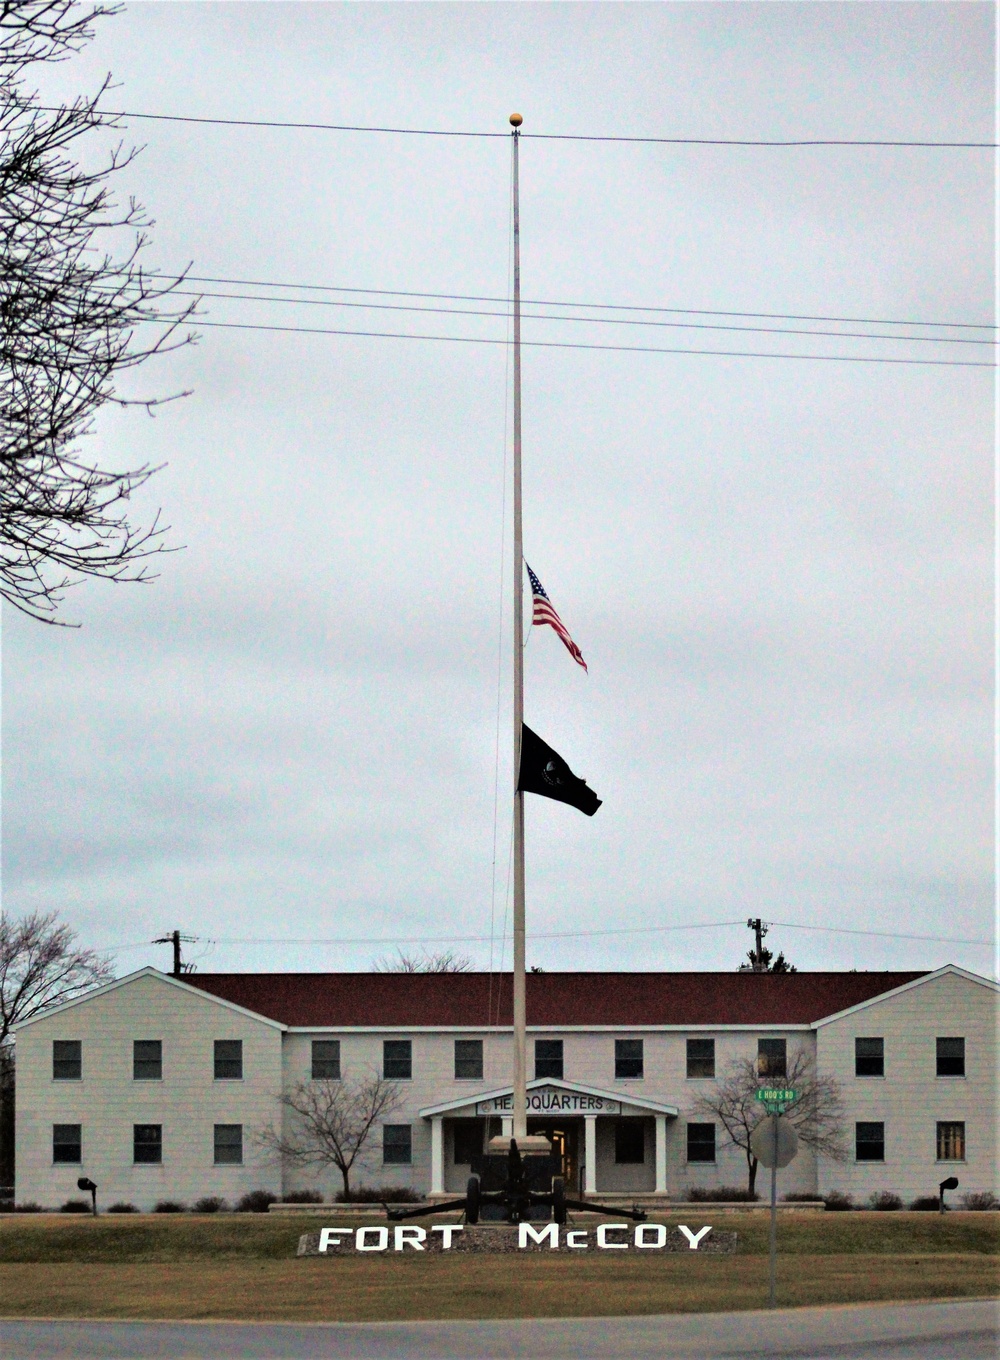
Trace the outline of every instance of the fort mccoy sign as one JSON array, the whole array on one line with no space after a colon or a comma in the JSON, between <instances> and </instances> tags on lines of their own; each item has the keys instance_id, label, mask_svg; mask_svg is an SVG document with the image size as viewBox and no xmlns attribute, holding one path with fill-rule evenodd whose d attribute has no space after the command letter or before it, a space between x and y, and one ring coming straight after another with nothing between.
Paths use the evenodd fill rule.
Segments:
<instances>
[{"instance_id":1,"label":"fort mccoy sign","mask_svg":"<svg viewBox=\"0 0 1000 1360\"><path fill-rule=\"evenodd\" d=\"M448 1251L491 1253L599 1251L605 1253L646 1251L727 1254L736 1251L736 1232L715 1232L710 1225L694 1229L681 1225L672 1229L663 1224L644 1222L637 1225L622 1223L602 1223L593 1228L561 1227L555 1223L476 1225L440 1224L427 1228L412 1225L347 1227L329 1227L300 1236L297 1256L395 1255L401 1253L438 1253Z\"/></svg>"}]
</instances>

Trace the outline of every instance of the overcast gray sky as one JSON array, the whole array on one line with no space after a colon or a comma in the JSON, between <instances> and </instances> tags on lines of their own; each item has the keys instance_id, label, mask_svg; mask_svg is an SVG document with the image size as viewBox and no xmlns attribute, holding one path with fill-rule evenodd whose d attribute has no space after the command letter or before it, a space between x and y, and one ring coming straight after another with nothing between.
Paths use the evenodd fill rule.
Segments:
<instances>
[{"instance_id":1,"label":"overcast gray sky","mask_svg":"<svg viewBox=\"0 0 1000 1360\"><path fill-rule=\"evenodd\" d=\"M528 798L528 931L550 934L767 919L826 931L775 927L769 940L804 968L994 967L992 946L834 933L866 931L993 939L992 600L993 373L980 369L530 348L524 354L525 552L589 661L586 677L550 630L532 629L526 664L526 718L605 799L593 821L562 805ZM139 943L175 927L215 943L190 946L202 969L364 968L392 946L322 943L345 938L488 937L459 947L483 967L500 957L510 812L510 616L503 617L497 851L493 851L507 355L504 346L203 328L200 344L141 373L142 390L194 392L157 416L101 414L91 448L109 461L166 462L136 513L162 505L178 552L149 587L81 586L65 607L81 630L48 629L6 610L3 625L3 873L6 910L55 909L97 947ZM987 4L155 4L104 21L88 53L45 74L46 97L92 89L108 69L119 83L107 106L153 113L505 132L514 108L530 132L722 138L993 140L993 9ZM523 293L530 298L709 310L968 323L993 322L993 157L974 150L656 146L523 139L521 160ZM126 180L157 220L150 262L219 278L505 297L508 286L510 141L132 122L128 135L146 147ZM530 321L526 339L866 356L988 359L988 347ZM734 968L752 939L741 926L530 940L529 962L549 968ZM209 299L204 320L505 338L506 320ZM162 946L118 951L119 970L169 961ZM925 329L923 335L981 338L986 331ZM728 318L732 325L830 325Z\"/></svg>"}]
</instances>

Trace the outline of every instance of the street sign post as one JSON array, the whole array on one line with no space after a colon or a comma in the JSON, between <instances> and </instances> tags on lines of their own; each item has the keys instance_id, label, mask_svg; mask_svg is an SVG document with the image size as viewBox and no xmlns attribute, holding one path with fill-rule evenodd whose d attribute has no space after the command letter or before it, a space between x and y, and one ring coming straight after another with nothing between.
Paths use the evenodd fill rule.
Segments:
<instances>
[{"instance_id":1,"label":"street sign post","mask_svg":"<svg viewBox=\"0 0 1000 1360\"><path fill-rule=\"evenodd\" d=\"M779 1087L769 1088L759 1088L756 1094L756 1099L765 1105L765 1108L769 1114L783 1114L785 1110L797 1101L800 1092L792 1088Z\"/></svg>"},{"instance_id":2,"label":"street sign post","mask_svg":"<svg viewBox=\"0 0 1000 1360\"><path fill-rule=\"evenodd\" d=\"M758 1092L758 1099L762 1099L769 1114L756 1125L750 1138L750 1148L759 1163L771 1169L771 1211L769 1265L769 1307L776 1307L776 1265L777 1243L776 1182L777 1168L789 1165L798 1152L798 1138L794 1127L782 1118L780 1112L771 1112L772 1105L784 1107L793 1103L798 1092L784 1089ZM765 1101L765 1096L782 1098Z\"/></svg>"}]
</instances>

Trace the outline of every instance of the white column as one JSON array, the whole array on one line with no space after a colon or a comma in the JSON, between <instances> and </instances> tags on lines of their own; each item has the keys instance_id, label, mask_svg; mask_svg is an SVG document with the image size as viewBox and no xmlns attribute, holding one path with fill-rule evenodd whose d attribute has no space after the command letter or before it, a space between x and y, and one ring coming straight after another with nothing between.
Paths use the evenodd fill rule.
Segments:
<instances>
[{"instance_id":1,"label":"white column","mask_svg":"<svg viewBox=\"0 0 1000 1360\"><path fill-rule=\"evenodd\" d=\"M596 1194L596 1163L597 1159L596 1136L596 1115L584 1115L585 1135L584 1143L585 1179L584 1194Z\"/></svg>"},{"instance_id":2,"label":"white column","mask_svg":"<svg viewBox=\"0 0 1000 1360\"><path fill-rule=\"evenodd\" d=\"M659 1115L655 1116L655 1193L663 1195L667 1190L666 1141L666 1116Z\"/></svg>"},{"instance_id":3,"label":"white column","mask_svg":"<svg viewBox=\"0 0 1000 1360\"><path fill-rule=\"evenodd\" d=\"M513 1116L501 1116L501 1136L505 1139L509 1140L513 1135Z\"/></svg>"},{"instance_id":4,"label":"white column","mask_svg":"<svg viewBox=\"0 0 1000 1360\"><path fill-rule=\"evenodd\" d=\"M443 1118L439 1116L431 1118L431 1195L439 1195L444 1193L444 1157Z\"/></svg>"}]
</instances>

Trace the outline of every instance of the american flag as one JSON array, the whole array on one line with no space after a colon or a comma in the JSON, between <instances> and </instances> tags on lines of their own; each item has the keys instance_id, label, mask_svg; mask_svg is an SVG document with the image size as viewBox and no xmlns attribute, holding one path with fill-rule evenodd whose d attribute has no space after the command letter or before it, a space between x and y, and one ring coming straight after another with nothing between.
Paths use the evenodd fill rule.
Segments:
<instances>
[{"instance_id":1,"label":"american flag","mask_svg":"<svg viewBox=\"0 0 1000 1360\"><path fill-rule=\"evenodd\" d=\"M589 673L586 663L579 648L573 640L551 603L539 579L525 561L532 590L533 602L533 613L532 624L537 625L551 625L575 661Z\"/></svg>"}]
</instances>

